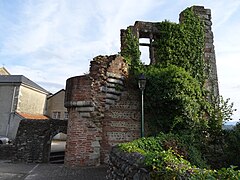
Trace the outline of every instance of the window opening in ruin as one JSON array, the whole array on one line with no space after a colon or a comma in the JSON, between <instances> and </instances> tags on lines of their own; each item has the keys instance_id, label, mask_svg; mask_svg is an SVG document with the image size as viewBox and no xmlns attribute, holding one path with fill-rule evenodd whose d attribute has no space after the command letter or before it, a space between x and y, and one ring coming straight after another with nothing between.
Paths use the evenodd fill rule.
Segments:
<instances>
[{"instance_id":1,"label":"window opening in ruin","mask_svg":"<svg viewBox=\"0 0 240 180\"><path fill-rule=\"evenodd\" d=\"M150 39L148 38L140 38L139 41L139 49L141 53L140 59L145 65L149 65L151 61L150 58Z\"/></svg>"},{"instance_id":2,"label":"window opening in ruin","mask_svg":"<svg viewBox=\"0 0 240 180\"><path fill-rule=\"evenodd\" d=\"M63 164L64 162L65 153L66 141L67 135L63 133L59 132L61 133L56 134L52 139L51 144L51 149L49 162L53 164Z\"/></svg>"}]
</instances>

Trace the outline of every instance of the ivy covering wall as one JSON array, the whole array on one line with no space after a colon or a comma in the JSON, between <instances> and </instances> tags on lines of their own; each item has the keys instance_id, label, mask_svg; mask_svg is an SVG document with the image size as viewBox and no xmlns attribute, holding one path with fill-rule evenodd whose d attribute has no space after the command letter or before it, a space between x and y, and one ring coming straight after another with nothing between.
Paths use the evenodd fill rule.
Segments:
<instances>
[{"instance_id":1,"label":"ivy covering wall","mask_svg":"<svg viewBox=\"0 0 240 180\"><path fill-rule=\"evenodd\" d=\"M208 110L211 105L206 99L207 92L203 86L207 76L207 65L204 61L203 57L204 53L204 25L197 15L195 15L191 8L189 8L184 11L184 19L181 24L178 24L167 21L160 22L156 26L159 32L158 37L155 37L153 42L154 50L154 55L156 62L154 65L145 66L141 63L140 58L139 45L138 40L131 31L131 29L128 29L126 37L125 47L121 53L127 60L129 63L132 74L136 76L141 73L145 73L147 80L147 84L145 92L145 104L146 112L149 112L147 116L150 126L151 132L157 132L161 131L166 132L200 128L207 128L208 124L205 117L207 115L212 111Z\"/></svg>"},{"instance_id":2,"label":"ivy covering wall","mask_svg":"<svg viewBox=\"0 0 240 180\"><path fill-rule=\"evenodd\" d=\"M121 54L125 59L130 67L129 72L130 70L130 75L134 75L133 76L139 73L140 69L144 66L143 65L140 60L140 57L141 53L139 49L139 42L136 36L132 33L131 28L127 28L127 31L124 44L125 44L124 48L121 50Z\"/></svg>"}]
</instances>

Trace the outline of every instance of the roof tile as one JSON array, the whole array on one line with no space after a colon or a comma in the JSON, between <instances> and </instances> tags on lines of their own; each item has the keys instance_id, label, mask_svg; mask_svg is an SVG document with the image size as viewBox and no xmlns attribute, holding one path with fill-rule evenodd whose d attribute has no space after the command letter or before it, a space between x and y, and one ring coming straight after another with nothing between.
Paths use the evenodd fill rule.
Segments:
<instances>
[{"instance_id":1,"label":"roof tile","mask_svg":"<svg viewBox=\"0 0 240 180\"><path fill-rule=\"evenodd\" d=\"M50 119L46 116L37 114L38 115L34 114L22 113L18 112L19 115L26 119L39 120L45 120Z\"/></svg>"}]
</instances>

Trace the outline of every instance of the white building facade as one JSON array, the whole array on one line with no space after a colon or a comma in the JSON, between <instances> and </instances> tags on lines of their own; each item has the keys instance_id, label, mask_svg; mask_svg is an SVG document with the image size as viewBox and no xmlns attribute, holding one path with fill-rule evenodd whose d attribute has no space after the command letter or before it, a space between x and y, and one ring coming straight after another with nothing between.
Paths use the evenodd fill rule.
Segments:
<instances>
[{"instance_id":1,"label":"white building facade","mask_svg":"<svg viewBox=\"0 0 240 180\"><path fill-rule=\"evenodd\" d=\"M22 119L48 119L44 116L47 96L50 93L29 79L22 75L1 75L0 78L0 135L6 135L11 139L15 139L19 123Z\"/></svg>"}]
</instances>

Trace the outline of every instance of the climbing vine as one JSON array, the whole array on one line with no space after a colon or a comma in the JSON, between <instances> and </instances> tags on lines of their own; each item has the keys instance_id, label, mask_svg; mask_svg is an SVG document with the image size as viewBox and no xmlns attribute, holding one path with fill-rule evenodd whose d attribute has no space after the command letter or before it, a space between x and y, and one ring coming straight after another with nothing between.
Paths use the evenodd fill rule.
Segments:
<instances>
[{"instance_id":1,"label":"climbing vine","mask_svg":"<svg viewBox=\"0 0 240 180\"><path fill-rule=\"evenodd\" d=\"M139 49L139 42L138 40L131 31L130 28L128 28L126 33L125 42L123 42L124 45L122 51L121 49L121 54L125 59L130 67L130 72L133 76L133 74L137 74L139 72L139 68L142 67L142 62L141 64L140 57L141 53Z\"/></svg>"},{"instance_id":2,"label":"climbing vine","mask_svg":"<svg viewBox=\"0 0 240 180\"><path fill-rule=\"evenodd\" d=\"M204 26L202 22L199 17L195 15L193 11L189 8L183 12L184 19L181 24L172 23L167 21L162 22L157 24L157 27L160 33L159 38L154 41L154 45L157 47L155 56L157 61L157 65L166 67L170 64L173 64L177 66L182 67L201 83L204 84L206 76L204 72L207 67L203 60L204 36Z\"/></svg>"}]
</instances>

